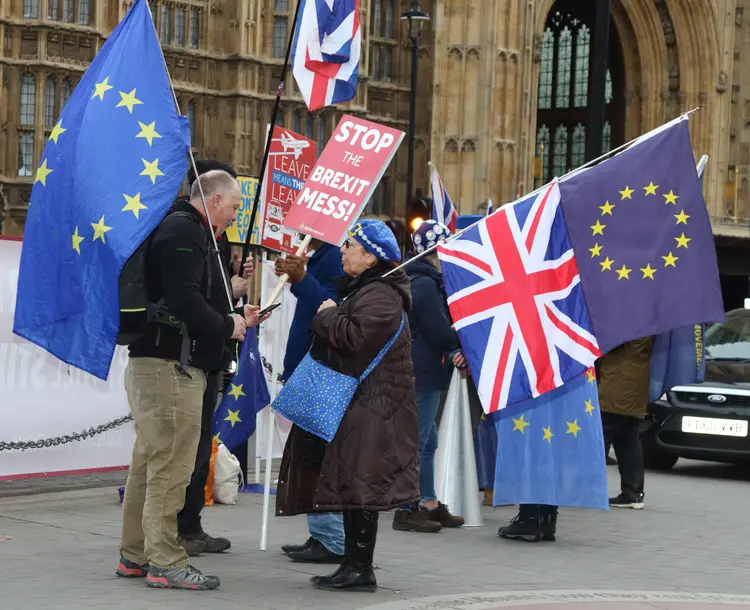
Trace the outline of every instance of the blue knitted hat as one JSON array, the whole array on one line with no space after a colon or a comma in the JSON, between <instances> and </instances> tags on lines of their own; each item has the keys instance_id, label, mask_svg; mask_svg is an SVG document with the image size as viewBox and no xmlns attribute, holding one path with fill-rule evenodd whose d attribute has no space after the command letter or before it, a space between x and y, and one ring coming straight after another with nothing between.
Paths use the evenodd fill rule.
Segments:
<instances>
[{"instance_id":1,"label":"blue knitted hat","mask_svg":"<svg viewBox=\"0 0 750 610\"><path fill-rule=\"evenodd\" d=\"M358 222L350 229L349 233L350 237L356 239L366 250L374 255L380 260L386 262L401 261L401 253L396 239L393 233L390 229L383 221L375 219L363 219Z\"/></svg>"},{"instance_id":2,"label":"blue knitted hat","mask_svg":"<svg viewBox=\"0 0 750 610\"><path fill-rule=\"evenodd\" d=\"M418 229L412 234L412 240L416 253L422 253L427 249L432 248L439 243L451 236L451 231L444 225L432 219L423 221Z\"/></svg>"}]
</instances>

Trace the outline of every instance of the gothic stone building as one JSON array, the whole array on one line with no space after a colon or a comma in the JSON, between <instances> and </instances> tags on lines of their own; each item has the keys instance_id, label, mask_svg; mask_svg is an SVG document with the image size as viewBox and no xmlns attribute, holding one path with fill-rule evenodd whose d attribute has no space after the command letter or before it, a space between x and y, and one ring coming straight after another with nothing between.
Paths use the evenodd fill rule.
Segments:
<instances>
[{"instance_id":1,"label":"gothic stone building","mask_svg":"<svg viewBox=\"0 0 750 610\"><path fill-rule=\"evenodd\" d=\"M414 185L428 190L427 160L434 161L450 194L462 213L481 212L489 197L496 203L511 201L551 175L559 175L583 163L594 25L594 0L423 0L420 7L433 17L422 31L419 48ZM750 232L750 67L750 0L613 0L603 147L614 147L689 109L701 107L690 121L695 156L710 155L704 179L704 192L715 233L727 307L740 306L748 291ZM259 170L265 126L269 121L296 0L151 0L152 12L183 114L190 119L195 155L228 160L240 172L251 176ZM55 120L86 67L129 6L128 0L0 0L0 226L6 234L21 234L36 166ZM412 0L361 0L364 48L357 99L345 107L308 113L290 77L279 123L323 144L343 110L407 130L411 47L399 17ZM407 143L403 144L370 205L369 214L404 217L406 210Z\"/></svg>"}]
</instances>

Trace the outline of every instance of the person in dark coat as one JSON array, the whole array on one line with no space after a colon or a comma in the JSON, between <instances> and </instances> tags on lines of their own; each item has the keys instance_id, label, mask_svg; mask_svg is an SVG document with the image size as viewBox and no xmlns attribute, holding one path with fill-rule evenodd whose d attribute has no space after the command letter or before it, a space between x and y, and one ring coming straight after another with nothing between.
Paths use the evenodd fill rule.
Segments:
<instances>
[{"instance_id":1,"label":"person in dark coat","mask_svg":"<svg viewBox=\"0 0 750 610\"><path fill-rule=\"evenodd\" d=\"M457 332L452 328L437 252L433 251L411 262L407 269L411 284L413 306L409 314L409 323L412 336L412 352L419 423L420 486L421 503L402 507L395 513L392 527L396 530L432 533L440 531L442 527L461 527L465 520L461 517L451 515L447 506L438 501L435 488L435 455L438 444L438 433L436 419L441 399L441 392L448 386L450 368L445 366L460 348ZM419 255L448 238L451 233L446 226L433 220L425 220L411 236L415 250Z\"/></svg>"},{"instance_id":2,"label":"person in dark coat","mask_svg":"<svg viewBox=\"0 0 750 610\"><path fill-rule=\"evenodd\" d=\"M344 375L359 377L404 322L402 330L379 364L359 386L334 438L325 448L322 465L310 464L306 459L299 435L293 430L286 443L279 476L276 515L287 516L312 512L343 511L345 533L345 559L337 571L326 577L313 577L312 582L319 588L329 590L376 590L377 584L372 567L379 513L420 500L418 480L418 424L408 319L403 319L412 307L410 281L403 270L384 276L400 258L398 243L383 221L368 219L356 223L341 251L344 271L350 278L339 293L339 305L329 299L322 304L311 325L313 336L312 357Z\"/></svg>"},{"instance_id":3,"label":"person in dark coat","mask_svg":"<svg viewBox=\"0 0 750 610\"><path fill-rule=\"evenodd\" d=\"M284 360L284 370L281 377L282 382L286 382L310 349L310 325L320 306L326 300L335 298L337 293L336 280L344 276L339 248L314 239L311 244L315 251L305 265L305 258L294 255L276 259L275 268L277 276L288 274L292 294L298 299L287 342ZM282 550L292 561L314 563L342 563L344 552L344 532L342 515L338 512L308 513L309 538L301 545L282 545ZM309 464L322 463L326 441L295 427L294 433L300 440L300 444L306 447L305 459Z\"/></svg>"}]
</instances>

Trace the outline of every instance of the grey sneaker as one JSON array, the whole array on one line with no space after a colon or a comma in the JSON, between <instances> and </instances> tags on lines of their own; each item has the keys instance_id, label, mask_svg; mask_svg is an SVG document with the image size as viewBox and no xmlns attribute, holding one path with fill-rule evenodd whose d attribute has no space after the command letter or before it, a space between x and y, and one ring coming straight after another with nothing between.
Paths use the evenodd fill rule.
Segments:
<instances>
[{"instance_id":1,"label":"grey sneaker","mask_svg":"<svg viewBox=\"0 0 750 610\"><path fill-rule=\"evenodd\" d=\"M173 568L161 568L151 565L148 573L146 577L146 583L149 587L194 590L212 590L218 588L220 584L219 577L212 575L204 574L194 567L188 564L183 566L177 566Z\"/></svg>"}]
</instances>

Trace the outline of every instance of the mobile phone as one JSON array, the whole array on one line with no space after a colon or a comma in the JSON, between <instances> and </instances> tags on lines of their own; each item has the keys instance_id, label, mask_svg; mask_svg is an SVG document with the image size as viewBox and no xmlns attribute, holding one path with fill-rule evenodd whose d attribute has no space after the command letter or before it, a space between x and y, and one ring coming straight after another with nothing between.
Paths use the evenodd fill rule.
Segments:
<instances>
[{"instance_id":1,"label":"mobile phone","mask_svg":"<svg viewBox=\"0 0 750 610\"><path fill-rule=\"evenodd\" d=\"M261 317L274 310L279 307L280 307L281 303L275 303L258 312L258 316Z\"/></svg>"}]
</instances>

